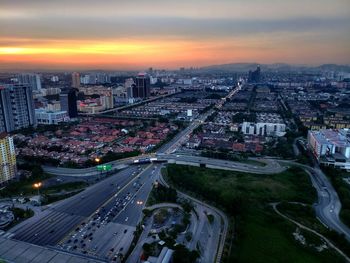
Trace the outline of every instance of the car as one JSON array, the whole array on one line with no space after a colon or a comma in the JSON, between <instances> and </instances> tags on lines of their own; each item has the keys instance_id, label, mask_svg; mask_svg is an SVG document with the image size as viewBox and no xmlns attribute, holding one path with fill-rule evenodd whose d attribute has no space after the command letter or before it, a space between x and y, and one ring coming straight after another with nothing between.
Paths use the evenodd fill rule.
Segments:
<instances>
[{"instance_id":1,"label":"car","mask_svg":"<svg viewBox=\"0 0 350 263\"><path fill-rule=\"evenodd\" d=\"M115 232L114 235L117 235L118 233L119 232Z\"/></svg>"},{"instance_id":2,"label":"car","mask_svg":"<svg viewBox=\"0 0 350 263\"><path fill-rule=\"evenodd\" d=\"M124 234L127 233L127 229L125 229L124 232Z\"/></svg>"}]
</instances>

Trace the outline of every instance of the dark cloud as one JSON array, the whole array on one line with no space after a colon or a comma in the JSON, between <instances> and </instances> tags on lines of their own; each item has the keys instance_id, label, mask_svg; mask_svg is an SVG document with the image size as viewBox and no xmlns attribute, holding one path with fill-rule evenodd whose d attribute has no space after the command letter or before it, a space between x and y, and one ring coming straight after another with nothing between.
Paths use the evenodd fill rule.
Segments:
<instances>
[{"instance_id":1,"label":"dark cloud","mask_svg":"<svg viewBox=\"0 0 350 263\"><path fill-rule=\"evenodd\" d=\"M98 39L102 38L107 39L130 38L176 38L193 39L210 38L233 37L263 33L288 32L298 33L305 32L323 31L325 34L332 31L332 35L336 32L343 33L350 32L350 17L330 18L307 18L259 20L248 19L244 20L240 19L195 19L176 17L131 17L127 19L121 18L107 18L103 19L91 18L77 18L71 17L63 19L56 17L52 17L44 22L40 19L1 21L0 35L3 37L11 37L61 39Z\"/></svg>"}]
</instances>

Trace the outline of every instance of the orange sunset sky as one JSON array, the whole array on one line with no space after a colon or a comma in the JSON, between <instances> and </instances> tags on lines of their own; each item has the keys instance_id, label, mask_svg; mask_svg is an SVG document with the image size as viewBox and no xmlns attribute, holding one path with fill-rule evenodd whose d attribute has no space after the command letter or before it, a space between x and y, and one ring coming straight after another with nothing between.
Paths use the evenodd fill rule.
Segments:
<instances>
[{"instance_id":1,"label":"orange sunset sky","mask_svg":"<svg viewBox=\"0 0 350 263\"><path fill-rule=\"evenodd\" d=\"M292 1L274 0L180 0L176 1L164 0L131 0L127 1L113 0L0 0L0 69L33 69L37 68L60 69L135 69L150 67L172 68L241 62L312 64L332 63L345 64L350 63L350 0L296 0Z\"/></svg>"}]
</instances>

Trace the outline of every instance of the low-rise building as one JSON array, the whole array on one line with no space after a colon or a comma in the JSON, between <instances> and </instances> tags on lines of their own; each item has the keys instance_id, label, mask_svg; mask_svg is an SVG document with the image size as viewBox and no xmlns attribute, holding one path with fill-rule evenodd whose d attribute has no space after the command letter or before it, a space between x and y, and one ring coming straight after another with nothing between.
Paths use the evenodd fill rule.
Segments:
<instances>
[{"instance_id":1,"label":"low-rise building","mask_svg":"<svg viewBox=\"0 0 350 263\"><path fill-rule=\"evenodd\" d=\"M348 129L337 130L327 129L316 131L308 131L308 145L313 154L320 163L325 165L335 167L342 169L350 169L350 130Z\"/></svg>"},{"instance_id":2,"label":"low-rise building","mask_svg":"<svg viewBox=\"0 0 350 263\"><path fill-rule=\"evenodd\" d=\"M35 112L35 114L37 121L38 124L50 125L54 124L58 124L62 122L68 121L69 119L68 115L66 111L50 111L43 109L36 109Z\"/></svg>"}]
</instances>

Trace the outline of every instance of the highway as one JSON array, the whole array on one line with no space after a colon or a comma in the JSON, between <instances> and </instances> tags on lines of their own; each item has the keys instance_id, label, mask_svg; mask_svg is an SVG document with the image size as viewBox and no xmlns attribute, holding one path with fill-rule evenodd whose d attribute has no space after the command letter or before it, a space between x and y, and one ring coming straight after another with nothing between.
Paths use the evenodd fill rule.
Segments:
<instances>
[{"instance_id":1,"label":"highway","mask_svg":"<svg viewBox=\"0 0 350 263\"><path fill-rule=\"evenodd\" d=\"M261 158L256 160L267 164L264 166L248 164L243 162L237 162L210 158L197 156L181 154L170 154L158 153L157 155L158 159L166 161L170 163L176 163L181 164L198 166L201 164L205 164L209 168L222 169L226 170L239 171L260 174L278 173L283 171L285 168L279 165L279 163L273 159L265 159ZM45 172L56 175L61 176L68 176L85 177L96 176L101 173L94 167L79 169L65 168L44 166L43 168ZM133 160L139 159L140 157L134 157L115 161L109 163L113 165L113 169L117 167L125 167L133 163ZM155 155L145 155L141 157L145 157L151 157Z\"/></svg>"},{"instance_id":2,"label":"highway","mask_svg":"<svg viewBox=\"0 0 350 263\"><path fill-rule=\"evenodd\" d=\"M15 239L39 245L52 246L57 245L63 249L74 252L86 254L106 260L114 260L127 251L132 241L134 231L142 216L142 210L155 180L159 179L163 184L167 185L160 174L161 165L153 163L148 165L130 165L141 156L111 162L115 174L92 186L72 197L49 206L42 212L12 228L10 232ZM194 129L198 127L215 110L211 110L201 116L157 151L156 157L169 163L199 166L204 166L211 168L262 174L279 173L286 169L286 165L297 165L309 172L313 184L318 194L318 201L315 205L315 210L319 220L331 229L343 234L350 240L350 229L340 221L339 216L341 205L338 195L327 178L317 166L314 168L291 161L262 158L255 159L266 164L264 166L195 156L183 155L175 153L179 146L185 143ZM192 250L200 243L201 262L212 262L216 257L216 262L220 262L228 227L228 221L226 216L223 212L179 191L180 196L190 200L194 203L201 219L193 230L193 242L189 246ZM44 166L44 172L61 176L86 177L97 176L101 173L94 167L83 169L74 169ZM208 211L215 216L214 224L210 225L204 220ZM155 157L154 153L143 157Z\"/></svg>"},{"instance_id":3,"label":"highway","mask_svg":"<svg viewBox=\"0 0 350 263\"><path fill-rule=\"evenodd\" d=\"M39 245L56 245L69 231L94 212L104 203L110 198L116 194L118 188L116 185L123 187L131 180L136 177L137 167L133 166L126 169L90 187L80 193L69 198L51 205L41 213L19 224L9 231L14 234L13 238L19 240Z\"/></svg>"},{"instance_id":4,"label":"highway","mask_svg":"<svg viewBox=\"0 0 350 263\"><path fill-rule=\"evenodd\" d=\"M149 165L123 188L113 196L93 213L92 216L83 221L78 229L72 231L58 244L64 249L71 251L87 254L108 260L112 260L127 251L132 241L134 232L141 219L144 206L152 187L155 178L155 174L158 173L160 168L154 165Z\"/></svg>"}]
</instances>

